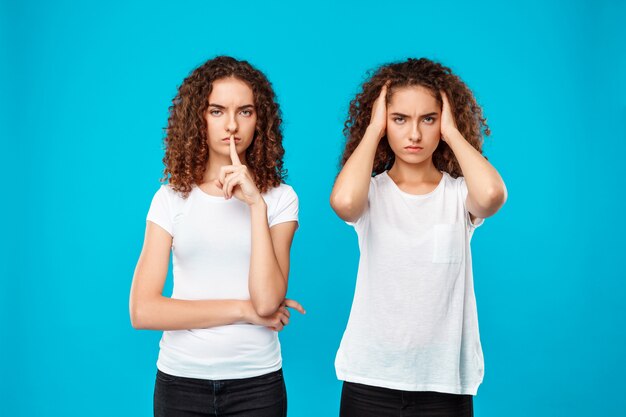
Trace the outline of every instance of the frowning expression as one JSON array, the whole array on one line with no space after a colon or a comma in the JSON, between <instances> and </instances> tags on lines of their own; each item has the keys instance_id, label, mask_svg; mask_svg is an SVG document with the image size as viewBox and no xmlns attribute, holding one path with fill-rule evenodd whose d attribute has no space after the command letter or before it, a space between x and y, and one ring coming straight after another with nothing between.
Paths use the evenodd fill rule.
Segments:
<instances>
[{"instance_id":1,"label":"frowning expression","mask_svg":"<svg viewBox=\"0 0 626 417\"><path fill-rule=\"evenodd\" d=\"M396 157L407 163L416 164L426 161L431 158L438 145L441 138L440 122L441 114L441 105L430 90L421 86L410 86L408 87L401 87L392 93L387 109L387 139Z\"/></svg>"},{"instance_id":2,"label":"frowning expression","mask_svg":"<svg viewBox=\"0 0 626 417\"><path fill-rule=\"evenodd\" d=\"M229 156L229 137L234 134L238 154L243 155L254 139L257 117L254 101L254 95L250 86L242 80L232 77L215 80L212 85L212 90L208 97L209 105L205 115L207 129L209 152L213 152L223 156Z\"/></svg>"}]
</instances>

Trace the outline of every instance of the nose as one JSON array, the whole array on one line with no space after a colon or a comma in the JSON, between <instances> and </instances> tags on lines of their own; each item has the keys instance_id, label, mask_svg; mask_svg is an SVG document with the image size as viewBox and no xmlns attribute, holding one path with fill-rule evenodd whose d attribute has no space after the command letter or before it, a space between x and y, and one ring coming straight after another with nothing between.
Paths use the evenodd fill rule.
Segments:
<instances>
[{"instance_id":1,"label":"nose","mask_svg":"<svg viewBox=\"0 0 626 417\"><path fill-rule=\"evenodd\" d=\"M229 134L233 134L237 132L237 123L234 114L230 114L227 120L226 129L226 130Z\"/></svg>"},{"instance_id":2,"label":"nose","mask_svg":"<svg viewBox=\"0 0 626 417\"><path fill-rule=\"evenodd\" d=\"M411 127L411 130L409 136L409 140L413 142L417 142L421 140L421 133L418 127L418 122L414 122Z\"/></svg>"}]
</instances>

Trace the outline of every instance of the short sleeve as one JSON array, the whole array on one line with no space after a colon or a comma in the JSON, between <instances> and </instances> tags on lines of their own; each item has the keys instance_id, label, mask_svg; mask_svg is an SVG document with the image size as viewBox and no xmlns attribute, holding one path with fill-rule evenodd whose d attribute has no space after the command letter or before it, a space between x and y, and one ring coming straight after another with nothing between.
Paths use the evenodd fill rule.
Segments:
<instances>
[{"instance_id":1,"label":"short sleeve","mask_svg":"<svg viewBox=\"0 0 626 417\"><path fill-rule=\"evenodd\" d=\"M158 191L155 194L152 200L147 216L147 220L156 224L173 236L172 207L166 186L167 185L162 185Z\"/></svg>"},{"instance_id":2,"label":"short sleeve","mask_svg":"<svg viewBox=\"0 0 626 417\"><path fill-rule=\"evenodd\" d=\"M471 221L471 217L466 205L467 198L468 192L467 185L464 177L459 177L459 193L465 213L465 217L467 225L472 228L476 228L480 226L484 223L484 219L477 217L475 218L474 222Z\"/></svg>"},{"instance_id":3,"label":"short sleeve","mask_svg":"<svg viewBox=\"0 0 626 417\"><path fill-rule=\"evenodd\" d=\"M298 222L299 204L298 196L297 195L291 186L290 186L284 184L279 186L285 190L280 195L276 204L276 206L269 218L269 227L282 223L292 221Z\"/></svg>"}]
</instances>

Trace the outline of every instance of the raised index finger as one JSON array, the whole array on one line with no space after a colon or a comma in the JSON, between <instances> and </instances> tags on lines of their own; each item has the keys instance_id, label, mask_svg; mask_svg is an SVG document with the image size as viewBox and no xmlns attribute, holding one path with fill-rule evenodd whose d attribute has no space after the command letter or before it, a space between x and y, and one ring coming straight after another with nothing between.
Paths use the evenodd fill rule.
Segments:
<instances>
[{"instance_id":1,"label":"raised index finger","mask_svg":"<svg viewBox=\"0 0 626 417\"><path fill-rule=\"evenodd\" d=\"M229 143L230 151L230 155L232 162L233 165L241 165L241 162L238 156L236 148L234 135L231 135L230 138Z\"/></svg>"}]
</instances>

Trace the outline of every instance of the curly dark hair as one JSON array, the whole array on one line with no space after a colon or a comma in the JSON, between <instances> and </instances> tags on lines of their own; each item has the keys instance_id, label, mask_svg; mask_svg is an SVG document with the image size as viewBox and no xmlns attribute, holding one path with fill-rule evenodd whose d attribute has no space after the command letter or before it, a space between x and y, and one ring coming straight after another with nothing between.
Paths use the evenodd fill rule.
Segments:
<instances>
[{"instance_id":1,"label":"curly dark hair","mask_svg":"<svg viewBox=\"0 0 626 417\"><path fill-rule=\"evenodd\" d=\"M448 96L458 130L470 144L482 154L482 132L486 136L490 135L490 130L482 113L482 109L477 103L473 94L463 81L447 67L425 58L416 59L410 58L404 62L385 64L374 71L370 71L361 91L350 103L348 118L345 122L343 132L346 138L346 142L341 162L342 167L359 144L370 122L373 104L385 83L390 82L386 99L387 104L396 89L412 86L422 86L429 89L442 107L441 89ZM437 169L447 172L455 178L462 175L459 164L450 147L442 140L433 154L433 163ZM392 167L396 157L388 142L387 137L383 136L378 146L374 161L372 175L377 175Z\"/></svg>"},{"instance_id":2,"label":"curly dark hair","mask_svg":"<svg viewBox=\"0 0 626 417\"><path fill-rule=\"evenodd\" d=\"M251 144L246 151L246 164L254 176L256 184L261 193L279 185L287 175L283 167L284 149L282 145L281 114L272 86L264 74L245 61L241 61L228 56L219 56L209 60L194 70L183 82L169 109L168 125L166 129L164 162L165 166L161 182L169 181L174 190L182 193L185 198L189 195L193 185L201 183L209 155L205 114L209 104L208 100L214 80L229 77L234 77L248 84L252 90L257 117L254 137Z\"/></svg>"}]
</instances>

